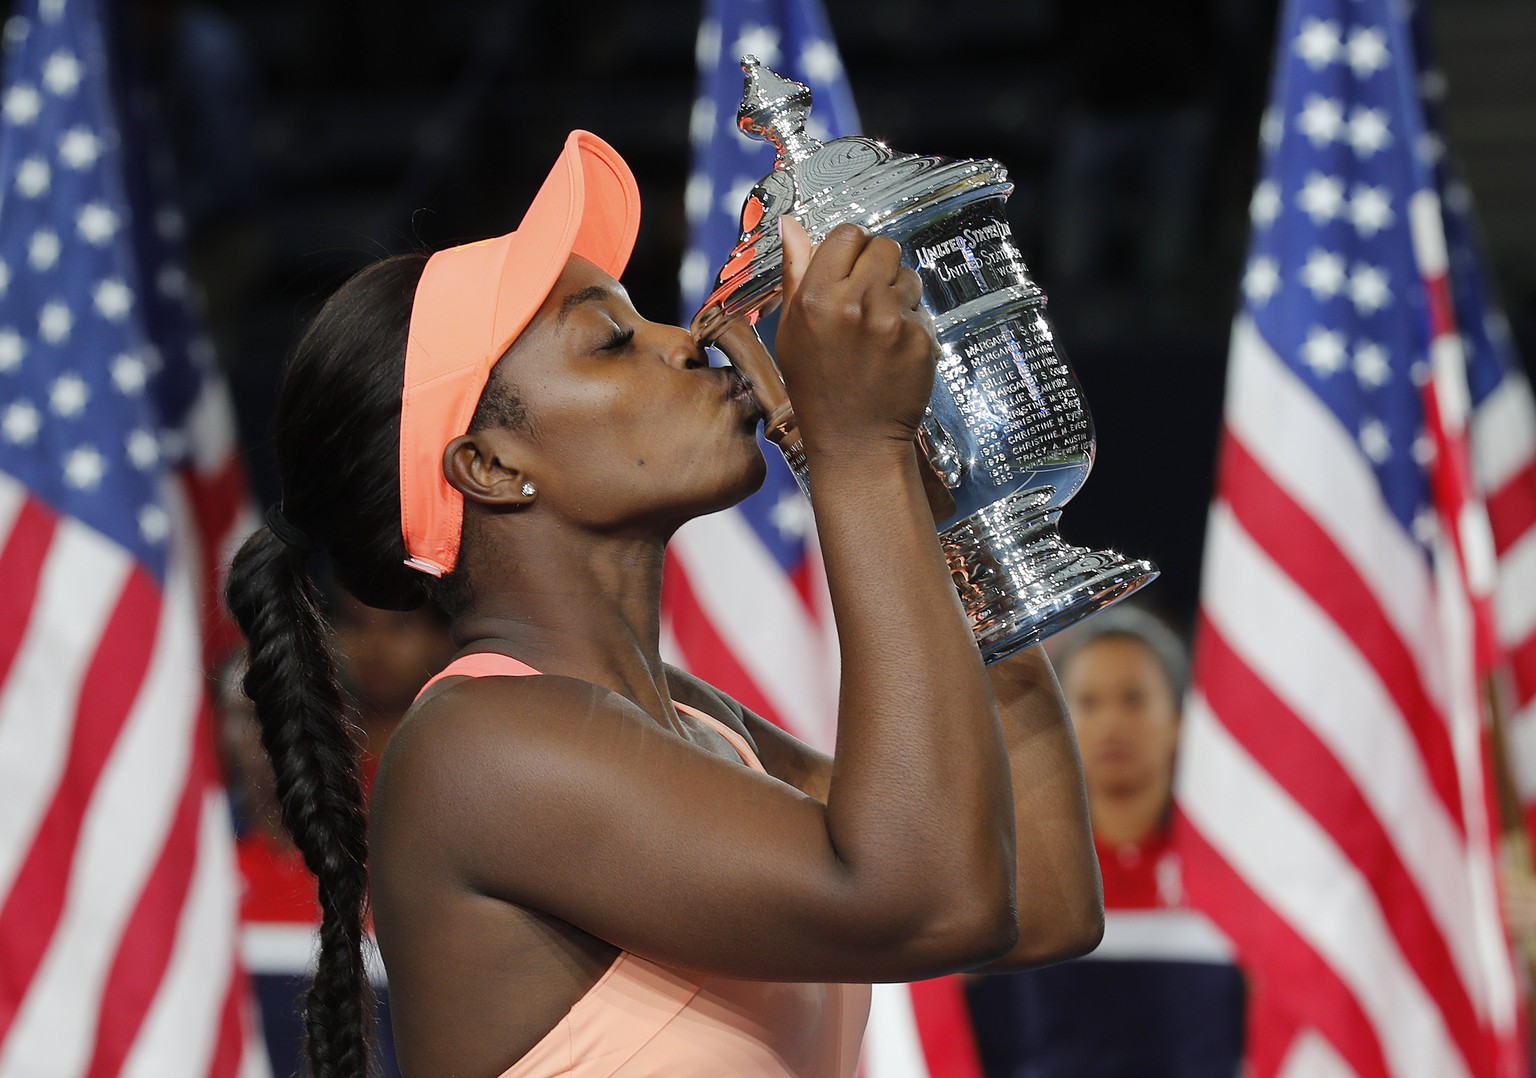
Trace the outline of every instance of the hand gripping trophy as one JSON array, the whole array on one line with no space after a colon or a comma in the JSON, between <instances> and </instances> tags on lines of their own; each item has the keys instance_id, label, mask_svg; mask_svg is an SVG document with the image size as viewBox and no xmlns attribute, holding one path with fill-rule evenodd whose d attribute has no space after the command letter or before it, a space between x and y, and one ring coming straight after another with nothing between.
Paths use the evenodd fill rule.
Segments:
<instances>
[{"instance_id":1,"label":"hand gripping trophy","mask_svg":"<svg viewBox=\"0 0 1536 1078\"><path fill-rule=\"evenodd\" d=\"M771 358L753 329L758 316L776 306L782 290L782 256L776 219L790 214L818 241L839 223L852 222L900 242L904 263L918 271L940 348L937 379L917 441L932 474L924 477L939 511L940 541L983 656L989 663L1048 637L1139 589L1159 574L1151 562L1070 546L1056 533L1061 507L1078 491L1090 471L1095 451L1093 424L1078 383L1045 313L1046 297L1023 263L1002 208L1013 187L999 162L899 154L867 137L844 137L824 144L804 132L812 97L806 86L779 76L749 55L742 60L746 86L737 122L746 135L770 142L779 154L773 171L752 189L742 209L740 238L691 328L698 341L719 345L753 383L767 413L764 433L781 448L803 489L810 481L791 406Z\"/></svg>"}]
</instances>

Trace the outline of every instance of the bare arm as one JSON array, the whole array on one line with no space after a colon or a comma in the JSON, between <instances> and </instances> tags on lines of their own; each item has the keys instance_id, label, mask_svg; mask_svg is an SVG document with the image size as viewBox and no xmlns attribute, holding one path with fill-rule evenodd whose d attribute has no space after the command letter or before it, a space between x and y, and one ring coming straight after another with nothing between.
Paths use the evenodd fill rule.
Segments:
<instances>
[{"instance_id":1,"label":"bare arm","mask_svg":"<svg viewBox=\"0 0 1536 1078\"><path fill-rule=\"evenodd\" d=\"M1060 961L1092 950L1102 937L1104 920L1100 874L1093 844L1080 759L1075 738L1052 666L1041 648L1035 646L987 668L1002 719L1011 767L1017 842L1017 895L1022 929L1014 949L981 971L1000 972Z\"/></svg>"},{"instance_id":2,"label":"bare arm","mask_svg":"<svg viewBox=\"0 0 1536 1078\"><path fill-rule=\"evenodd\" d=\"M1033 648L987 668L1002 722L1012 776L1017 860L1016 892L1020 926L1018 941L1010 952L986 966L981 972L1006 972L1070 958L1091 950L1102 936L1104 919L1098 865L1094 852L1076 741L1050 664L1040 648ZM746 708L731 705L770 773L815 798L824 799L831 779L832 760ZM678 675L712 697L718 707L725 699L686 675Z\"/></svg>"},{"instance_id":3,"label":"bare arm","mask_svg":"<svg viewBox=\"0 0 1536 1078\"><path fill-rule=\"evenodd\" d=\"M942 558L911 446L934 378L934 345L915 273L900 267L899 247L850 227L834 231L812 258L804 234L789 237L779 354L805 437L822 548L844 652L837 753L823 801L722 759L662 728L629 701L585 683L553 676L459 682L424 702L398 735L380 779L373 829L396 865L441 866L471 889L551 914L607 941L656 961L732 976L800 980L903 980L973 967L1008 951L1015 941L1013 812L1007 759L992 692Z\"/></svg>"}]
</instances>

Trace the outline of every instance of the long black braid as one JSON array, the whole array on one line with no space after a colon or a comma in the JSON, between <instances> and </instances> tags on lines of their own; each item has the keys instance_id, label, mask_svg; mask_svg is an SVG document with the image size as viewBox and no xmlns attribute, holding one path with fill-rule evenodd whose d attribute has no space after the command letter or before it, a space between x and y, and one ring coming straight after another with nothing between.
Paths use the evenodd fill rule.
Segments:
<instances>
[{"instance_id":1,"label":"long black braid","mask_svg":"<svg viewBox=\"0 0 1536 1078\"><path fill-rule=\"evenodd\" d=\"M318 882L323 915L319 963L306 1008L307 1053L314 1078L361 1078L366 1072L370 998L362 957L367 900L367 844L353 733L346 721L317 588L309 573L310 546L327 554L337 581L363 603L383 609L414 610L430 596L452 615L473 599L463 570L435 582L406 566L400 519L398 449L405 352L411 303L427 259L419 253L382 260L352 277L328 300L305 332L284 375L275 422L275 446L282 493L280 536L265 525L245 542L233 560L225 598L249 643L248 671L243 684L260 720L262 740L273 765L283 821ZM494 377L478 404L471 431L489 423L521 425L526 418L518 401Z\"/></svg>"}]
</instances>

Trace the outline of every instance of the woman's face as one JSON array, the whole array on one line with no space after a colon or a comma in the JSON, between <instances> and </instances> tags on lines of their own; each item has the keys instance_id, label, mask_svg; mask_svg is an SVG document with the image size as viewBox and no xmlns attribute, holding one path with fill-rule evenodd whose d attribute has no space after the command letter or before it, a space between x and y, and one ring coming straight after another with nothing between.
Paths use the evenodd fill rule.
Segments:
<instances>
[{"instance_id":1,"label":"woman's face","mask_svg":"<svg viewBox=\"0 0 1536 1078\"><path fill-rule=\"evenodd\" d=\"M1108 636L1088 644L1073 654L1063 670L1062 689L1080 746L1086 783L1091 796L1127 796L1156 787L1165 794L1171 790L1179 717L1177 700L1161 662L1146 645L1133 638Z\"/></svg>"},{"instance_id":2,"label":"woman's face","mask_svg":"<svg viewBox=\"0 0 1536 1078\"><path fill-rule=\"evenodd\" d=\"M767 470L755 434L762 410L734 371L708 367L704 352L684 329L646 321L635 311L622 285L583 259L574 255L538 314L493 372L521 402L528 418L515 466L537 489L539 502L568 518L595 529L674 527L687 519L735 504L760 486Z\"/></svg>"}]
</instances>

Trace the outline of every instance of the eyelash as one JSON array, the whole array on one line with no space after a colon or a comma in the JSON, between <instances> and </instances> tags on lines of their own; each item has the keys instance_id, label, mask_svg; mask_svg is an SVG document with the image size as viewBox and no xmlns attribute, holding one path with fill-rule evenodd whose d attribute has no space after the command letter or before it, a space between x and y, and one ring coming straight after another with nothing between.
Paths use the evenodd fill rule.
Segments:
<instances>
[{"instance_id":1,"label":"eyelash","mask_svg":"<svg viewBox=\"0 0 1536 1078\"><path fill-rule=\"evenodd\" d=\"M634 328L628 329L616 329L613 335L605 344L600 347L600 351L619 351L628 346L635 336Z\"/></svg>"}]
</instances>

